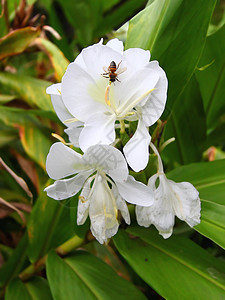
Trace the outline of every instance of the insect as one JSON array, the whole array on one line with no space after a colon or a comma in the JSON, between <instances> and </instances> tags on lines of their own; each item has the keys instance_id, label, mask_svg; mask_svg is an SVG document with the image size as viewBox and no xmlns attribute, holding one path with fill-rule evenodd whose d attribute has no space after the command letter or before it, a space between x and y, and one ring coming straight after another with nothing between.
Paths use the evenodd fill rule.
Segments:
<instances>
[{"instance_id":1,"label":"insect","mask_svg":"<svg viewBox=\"0 0 225 300\"><path fill-rule=\"evenodd\" d=\"M118 70L119 68L120 65L122 61L121 60L117 66L115 62L116 61L111 61L111 62L108 68L107 67L103 67L103 70L106 72L101 74L101 75L106 78L109 78L110 84L113 82L114 83L115 81L119 81L120 83L120 81L117 77L117 76L127 70L125 69L127 68L121 68L123 69ZM117 69L118 71L117 73Z\"/></svg>"}]
</instances>

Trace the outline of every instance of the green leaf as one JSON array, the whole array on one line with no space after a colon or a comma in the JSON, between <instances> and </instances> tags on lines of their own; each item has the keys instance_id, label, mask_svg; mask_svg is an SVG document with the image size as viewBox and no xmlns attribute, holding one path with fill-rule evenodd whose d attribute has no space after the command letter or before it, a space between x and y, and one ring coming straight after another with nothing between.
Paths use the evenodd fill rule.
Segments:
<instances>
[{"instance_id":1,"label":"green leaf","mask_svg":"<svg viewBox=\"0 0 225 300\"><path fill-rule=\"evenodd\" d=\"M0 272L0 287L3 287L22 270L26 262L27 258L27 251L28 241L27 234L25 233L16 248L11 256L7 262L1 267Z\"/></svg>"},{"instance_id":2,"label":"green leaf","mask_svg":"<svg viewBox=\"0 0 225 300\"><path fill-rule=\"evenodd\" d=\"M43 110L53 111L53 107L51 103L50 96L46 94L46 88L51 85L51 83L46 81L34 78L28 76L24 76L15 74L7 73L6 72L2 73L0 71L0 82L4 87L4 88L12 91L16 94L23 100L28 103L31 107L38 107L42 109Z\"/></svg>"},{"instance_id":3,"label":"green leaf","mask_svg":"<svg viewBox=\"0 0 225 300\"><path fill-rule=\"evenodd\" d=\"M181 164L187 164L192 162L196 162L201 160L204 147L206 139L206 121L204 109L201 96L199 89L198 84L195 78L196 77L192 77L182 94L176 100L173 107L173 110L165 128L164 137L165 141L175 136L175 141L168 145L163 152L163 156L166 156L170 162Z\"/></svg>"},{"instance_id":4,"label":"green leaf","mask_svg":"<svg viewBox=\"0 0 225 300\"><path fill-rule=\"evenodd\" d=\"M108 300L116 299L121 300L127 299L132 300L143 300L147 298L136 288L131 283L120 277L105 263L96 257L86 252L78 251L75 254L62 259L52 252L48 255L47 264L47 276L52 294L55 300L62 300L69 299L78 300L82 299L89 300L89 299Z\"/></svg>"},{"instance_id":5,"label":"green leaf","mask_svg":"<svg viewBox=\"0 0 225 300\"><path fill-rule=\"evenodd\" d=\"M50 249L55 248L73 236L72 225L70 221L70 209L66 206L66 202L53 200L46 195L46 192L42 191L40 194L32 211L28 223L27 228L29 240L28 253L29 258L32 263L36 261L47 253Z\"/></svg>"},{"instance_id":6,"label":"green leaf","mask_svg":"<svg viewBox=\"0 0 225 300\"><path fill-rule=\"evenodd\" d=\"M46 128L42 127L40 122L34 115L30 115L28 111L15 108L5 107L0 112L0 119L4 124L18 129L21 142L26 153L38 164L45 170L45 164L47 155L51 146L51 142L49 138L45 136L42 130L44 128L46 132Z\"/></svg>"},{"instance_id":7,"label":"green leaf","mask_svg":"<svg viewBox=\"0 0 225 300\"><path fill-rule=\"evenodd\" d=\"M51 300L53 299L48 285L47 280L41 277L33 277L33 278L25 283L22 282L19 278L15 278L9 285L6 290L5 300L20 300L22 299L25 300L41 300L39 299L47 300Z\"/></svg>"},{"instance_id":8,"label":"green leaf","mask_svg":"<svg viewBox=\"0 0 225 300\"><path fill-rule=\"evenodd\" d=\"M202 96L207 117L207 122L208 128L215 128L219 120L220 114L224 114L225 108L224 97L225 75L225 58L224 54L225 50L225 25L214 34L209 36L206 41L205 47L199 63L199 67L201 67L212 62L212 63L209 67L202 71L196 71L196 76L199 83L200 88Z\"/></svg>"},{"instance_id":9,"label":"green leaf","mask_svg":"<svg viewBox=\"0 0 225 300\"><path fill-rule=\"evenodd\" d=\"M148 6L131 20L130 22L126 44L126 48L139 47L150 50L153 59L157 59L162 67L166 72L169 82L169 86L167 108L171 109L172 104L182 91L194 72L203 48L209 23L216 1L212 0L207 1L203 0L196 1L194 0L187 1L177 0L155 0Z\"/></svg>"},{"instance_id":10,"label":"green leaf","mask_svg":"<svg viewBox=\"0 0 225 300\"><path fill-rule=\"evenodd\" d=\"M225 197L224 199L225 191L225 160L219 160L212 162L206 162L193 164L175 169L167 174L168 178L178 182L183 181L188 181L192 183L197 189L200 193L201 203L202 201L201 218L201 223L194 227L199 232L212 240L225 249L225 217L224 219L225 211Z\"/></svg>"},{"instance_id":11,"label":"green leaf","mask_svg":"<svg viewBox=\"0 0 225 300\"><path fill-rule=\"evenodd\" d=\"M4 95L0 94L0 104L4 104L9 102L17 98L16 97L15 95Z\"/></svg>"},{"instance_id":12,"label":"green leaf","mask_svg":"<svg viewBox=\"0 0 225 300\"><path fill-rule=\"evenodd\" d=\"M14 30L2 38L0 40L0 59L6 58L6 57L18 54L24 51L36 38L36 37L40 35L40 29L38 28L30 27L26 27L20 29Z\"/></svg>"},{"instance_id":13,"label":"green leaf","mask_svg":"<svg viewBox=\"0 0 225 300\"><path fill-rule=\"evenodd\" d=\"M69 62L65 57L63 53L59 50L59 48L49 41L45 39L41 38L37 38L35 42L43 51L45 51L51 61L53 67L55 71L55 78L59 81L61 81L61 79L64 74L69 63Z\"/></svg>"},{"instance_id":14,"label":"green leaf","mask_svg":"<svg viewBox=\"0 0 225 300\"><path fill-rule=\"evenodd\" d=\"M225 262L216 259L210 255L204 250L190 240L181 237L175 236L165 240L154 230L141 228L142 227L134 228L129 227L127 232L139 238L132 238L124 231L120 231L113 239L118 250L140 277L144 280L165 299L183 299L181 300L197 299L201 300L206 299L223 299L225 292L225 275L224 271L225 267Z\"/></svg>"}]
</instances>

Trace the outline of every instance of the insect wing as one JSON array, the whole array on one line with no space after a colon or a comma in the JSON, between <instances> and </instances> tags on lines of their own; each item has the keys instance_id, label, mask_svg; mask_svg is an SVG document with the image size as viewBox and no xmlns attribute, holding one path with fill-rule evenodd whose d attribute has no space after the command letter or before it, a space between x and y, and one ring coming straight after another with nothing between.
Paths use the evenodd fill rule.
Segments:
<instances>
[{"instance_id":1,"label":"insect wing","mask_svg":"<svg viewBox=\"0 0 225 300\"><path fill-rule=\"evenodd\" d=\"M124 68L120 68L117 72L117 76L118 75L126 71L128 69L125 67Z\"/></svg>"}]
</instances>

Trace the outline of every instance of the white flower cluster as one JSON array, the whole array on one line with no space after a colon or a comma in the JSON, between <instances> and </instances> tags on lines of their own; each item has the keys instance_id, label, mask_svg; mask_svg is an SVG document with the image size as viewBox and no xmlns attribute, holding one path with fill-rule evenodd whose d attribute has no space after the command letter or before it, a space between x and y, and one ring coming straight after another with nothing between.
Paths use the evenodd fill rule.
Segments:
<instances>
[{"instance_id":1,"label":"white flower cluster","mask_svg":"<svg viewBox=\"0 0 225 300\"><path fill-rule=\"evenodd\" d=\"M81 191L79 198L77 220L78 225L84 224L89 214L92 233L100 243L104 243L117 232L119 226L118 209L126 223L130 225L130 215L125 201L136 205L137 224L147 227L154 224L164 238L168 238L172 233L175 216L193 226L200 222L200 201L198 192L189 182L176 183L167 179L164 173L161 159L157 150L151 140L148 128L159 119L165 107L168 83L165 73L156 61L150 61L150 52L137 48L132 48L124 51L122 42L117 39L113 39L104 46L101 40L98 44L85 48L68 67L61 83L50 86L47 90L59 119L67 126L66 132L72 145L81 149L84 154L82 155L60 142L54 144L51 148L47 158L46 169L50 177L56 180L54 184L45 189L49 197L59 200L68 198ZM149 145L158 157L158 172L149 179L148 185L139 182L129 175L128 165L136 172L145 169L149 159ZM125 132L127 126L133 121L137 121L137 130L123 148L123 153L113 146L116 142L116 129L120 128L120 132ZM159 185L155 186L158 178Z\"/></svg>"}]
</instances>

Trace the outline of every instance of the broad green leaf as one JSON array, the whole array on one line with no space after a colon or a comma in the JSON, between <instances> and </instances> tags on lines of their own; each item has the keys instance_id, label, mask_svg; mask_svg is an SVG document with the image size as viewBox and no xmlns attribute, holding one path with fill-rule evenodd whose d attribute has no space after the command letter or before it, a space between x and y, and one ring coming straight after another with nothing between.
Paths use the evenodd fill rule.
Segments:
<instances>
[{"instance_id":1,"label":"broad green leaf","mask_svg":"<svg viewBox=\"0 0 225 300\"><path fill-rule=\"evenodd\" d=\"M208 128L215 128L218 122L221 115L224 115L225 107L224 97L225 75L225 38L225 25L214 34L209 36L206 41L205 47L198 66L201 67L211 63L212 64L202 71L196 71L196 76L199 83L200 88L202 96L207 117L207 122Z\"/></svg>"},{"instance_id":2,"label":"broad green leaf","mask_svg":"<svg viewBox=\"0 0 225 300\"><path fill-rule=\"evenodd\" d=\"M27 251L28 241L27 234L25 233L16 248L11 256L7 262L1 267L0 272L0 287L3 287L7 285L9 281L17 275L24 267L26 263L27 257Z\"/></svg>"},{"instance_id":3,"label":"broad green leaf","mask_svg":"<svg viewBox=\"0 0 225 300\"><path fill-rule=\"evenodd\" d=\"M157 59L162 67L166 72L169 82L169 86L167 106L170 110L173 103L182 91L194 72L203 48L211 15L216 1L212 0L207 1L203 0L196 1L194 0L187 1L177 0L155 0L148 6L130 21L126 44L126 48L139 47L150 50L153 59Z\"/></svg>"},{"instance_id":4,"label":"broad green leaf","mask_svg":"<svg viewBox=\"0 0 225 300\"><path fill-rule=\"evenodd\" d=\"M29 240L28 253L29 258L32 263L36 261L47 253L51 249L57 247L68 239L73 236L72 225L70 219L70 210L63 201L57 201L50 198L46 195L46 192L42 191L40 194L32 211L28 223L27 228Z\"/></svg>"},{"instance_id":5,"label":"broad green leaf","mask_svg":"<svg viewBox=\"0 0 225 300\"><path fill-rule=\"evenodd\" d=\"M61 81L61 79L64 74L69 63L69 62L65 57L63 53L59 50L59 48L49 41L45 39L41 38L37 38L35 41L36 44L44 51L45 51L51 61L53 67L55 71L55 78L59 81Z\"/></svg>"},{"instance_id":6,"label":"broad green leaf","mask_svg":"<svg viewBox=\"0 0 225 300\"><path fill-rule=\"evenodd\" d=\"M96 257L86 252L78 251L75 254L62 259L52 252L48 255L47 264L47 276L52 294L55 300L62 300L69 299L78 300L83 299L88 300L92 299L110 300L115 299L122 300L126 299L133 300L141 300L146 298L139 290L128 281L118 276L112 268Z\"/></svg>"},{"instance_id":7,"label":"broad green leaf","mask_svg":"<svg viewBox=\"0 0 225 300\"><path fill-rule=\"evenodd\" d=\"M4 104L9 102L17 98L16 97L15 95L4 95L0 94L0 104Z\"/></svg>"},{"instance_id":8,"label":"broad green leaf","mask_svg":"<svg viewBox=\"0 0 225 300\"><path fill-rule=\"evenodd\" d=\"M193 76L185 88L181 96L177 98L173 106L173 110L167 123L165 128L164 137L165 141L175 136L175 141L168 145L163 152L163 155L167 157L170 162L181 164L187 164L192 162L196 162L201 160L205 142L206 140L206 122L204 108L202 102L202 100L197 81Z\"/></svg>"},{"instance_id":9,"label":"broad green leaf","mask_svg":"<svg viewBox=\"0 0 225 300\"><path fill-rule=\"evenodd\" d=\"M51 300L53 299L48 285L47 280L41 277L33 277L28 281L24 283L18 278L15 278L9 285L6 290L5 300L9 300L41 300L39 299L47 300Z\"/></svg>"},{"instance_id":10,"label":"broad green leaf","mask_svg":"<svg viewBox=\"0 0 225 300\"><path fill-rule=\"evenodd\" d=\"M0 72L0 84L1 84L6 88L12 91L16 94L23 100L28 103L31 107L38 107L44 110L53 111L53 108L51 103L50 96L46 94L46 88L51 85L51 83L46 81L26 76L25 76L14 74L4 72L4 73Z\"/></svg>"},{"instance_id":11,"label":"broad green leaf","mask_svg":"<svg viewBox=\"0 0 225 300\"><path fill-rule=\"evenodd\" d=\"M42 129L45 129L34 115L29 115L29 110L26 114L26 110L17 109L17 108L4 107L0 112L0 121L4 122L4 124L18 129L20 139L24 149L29 156L38 164L45 170L45 164L47 155L51 146L51 142L49 138L43 133Z\"/></svg>"},{"instance_id":12,"label":"broad green leaf","mask_svg":"<svg viewBox=\"0 0 225 300\"><path fill-rule=\"evenodd\" d=\"M131 0L129 1L121 1L121 4L117 9L113 10L104 17L102 19L100 23L99 21L98 27L94 30L94 35L101 37L105 35L109 32L116 28L119 28L125 21L131 17L146 4L146 0L141 0L137 1L135 0Z\"/></svg>"},{"instance_id":13,"label":"broad green leaf","mask_svg":"<svg viewBox=\"0 0 225 300\"><path fill-rule=\"evenodd\" d=\"M187 181L192 183L197 189L200 193L201 203L202 201L201 218L201 223L194 228L202 234L211 239L219 245L224 248L225 248L225 202L225 171L225 160L219 160L212 162L206 162L193 164L177 168L171 172L167 173L167 177L177 182L183 181Z\"/></svg>"},{"instance_id":14,"label":"broad green leaf","mask_svg":"<svg viewBox=\"0 0 225 300\"><path fill-rule=\"evenodd\" d=\"M145 229L140 227L136 228L129 227L126 232L121 230L113 239L117 248L120 253L143 280L147 283L158 293L163 297L168 300L180 299L185 300L194 299L198 300L211 299L223 299L225 294L225 263L212 257L208 252L204 250L190 240L177 236L173 236L165 241L155 230L149 229ZM133 239L127 234L129 233L137 237Z\"/></svg>"},{"instance_id":15,"label":"broad green leaf","mask_svg":"<svg viewBox=\"0 0 225 300\"><path fill-rule=\"evenodd\" d=\"M11 31L11 32L2 38L0 40L0 59L6 58L6 57L18 54L24 51L40 34L40 29L38 28L30 27L26 27L24 28L23 28Z\"/></svg>"}]
</instances>

